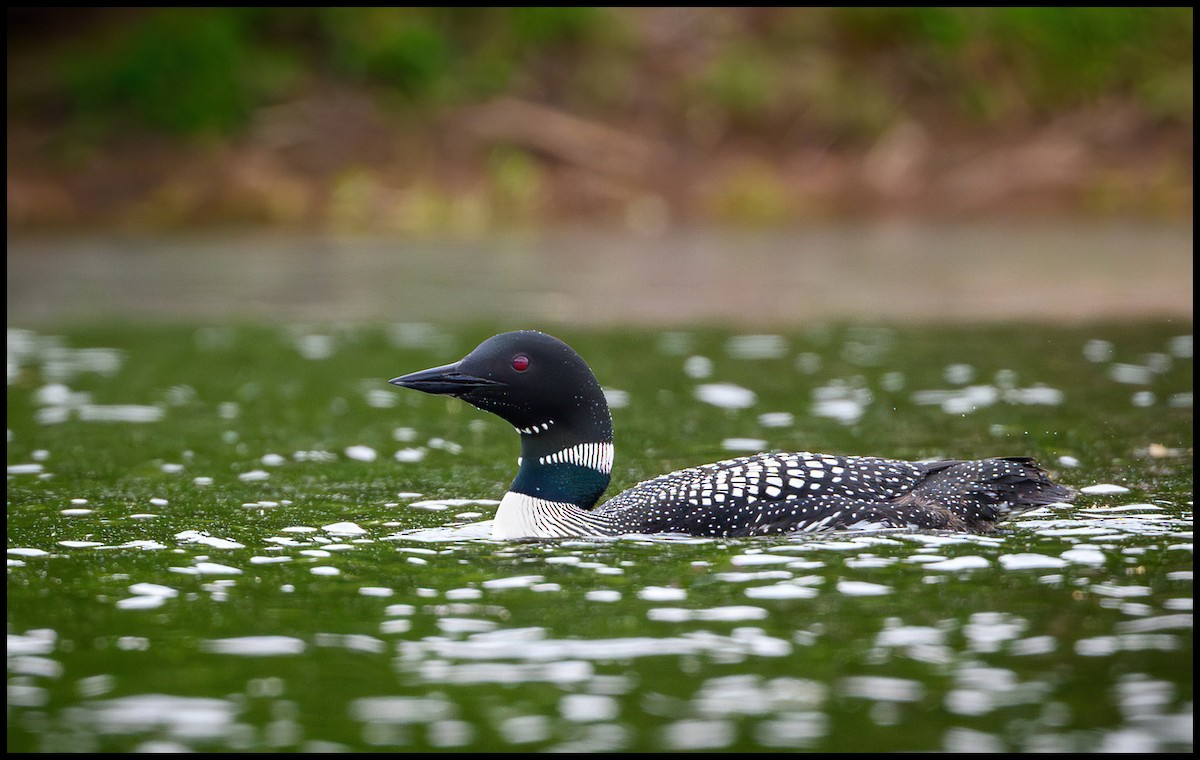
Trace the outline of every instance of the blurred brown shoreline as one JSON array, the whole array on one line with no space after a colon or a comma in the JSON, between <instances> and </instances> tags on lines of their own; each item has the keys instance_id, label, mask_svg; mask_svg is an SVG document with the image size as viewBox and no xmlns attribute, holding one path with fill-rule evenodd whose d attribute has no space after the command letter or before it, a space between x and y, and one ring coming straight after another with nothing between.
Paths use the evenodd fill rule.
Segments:
<instances>
[{"instance_id":1,"label":"blurred brown shoreline","mask_svg":"<svg viewBox=\"0 0 1200 760\"><path fill-rule=\"evenodd\" d=\"M471 12L432 8L321 9L263 9L9 9L7 213L9 236L48 230L166 231L202 227L478 236L505 230L604 224L637 233L705 225L766 229L877 217L940 220L1119 218L1190 221L1192 210L1191 44L1187 9L510 8Z\"/></svg>"},{"instance_id":2,"label":"blurred brown shoreline","mask_svg":"<svg viewBox=\"0 0 1200 760\"><path fill-rule=\"evenodd\" d=\"M8 234L56 228L177 229L195 226L254 226L411 233L484 234L497 229L611 223L634 231L700 223L768 227L862 217L891 216L949 220L1067 216L1191 219L1191 136L1167 131L1147 140L1147 126L1119 107L1084 110L1040 127L993 136L947 140L926 126L906 121L863 150L810 146L777 153L732 145L689 161L686 148L539 104L508 98L447 113L420 133L392 123L361 93L333 91L263 112L245 136L207 146L151 137L111 145L76 170L57 170L38 159L42 138L31 125L9 123L7 193ZM501 167L489 175L477 156L499 150Z\"/></svg>"}]
</instances>

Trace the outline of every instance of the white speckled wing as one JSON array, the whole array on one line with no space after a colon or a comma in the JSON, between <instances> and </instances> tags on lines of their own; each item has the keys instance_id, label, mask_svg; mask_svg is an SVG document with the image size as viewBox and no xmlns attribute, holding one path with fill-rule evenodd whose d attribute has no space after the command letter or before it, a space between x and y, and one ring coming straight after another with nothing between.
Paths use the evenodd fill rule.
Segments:
<instances>
[{"instance_id":1,"label":"white speckled wing","mask_svg":"<svg viewBox=\"0 0 1200 760\"><path fill-rule=\"evenodd\" d=\"M677 532L710 535L752 535L817 529L830 530L877 517L854 507L896 500L911 492L927 474L923 464L866 457L841 457L800 452L749 456L677 471L640 483L597 508L627 532ZM903 523L893 520L891 527L906 527Z\"/></svg>"}]
</instances>

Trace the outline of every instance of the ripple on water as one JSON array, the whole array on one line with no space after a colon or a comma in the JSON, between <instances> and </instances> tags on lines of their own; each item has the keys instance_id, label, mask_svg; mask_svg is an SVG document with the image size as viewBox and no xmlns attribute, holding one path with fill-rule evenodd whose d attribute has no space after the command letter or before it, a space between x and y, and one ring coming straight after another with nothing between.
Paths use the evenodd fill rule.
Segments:
<instances>
[{"instance_id":1,"label":"ripple on water","mask_svg":"<svg viewBox=\"0 0 1200 760\"><path fill-rule=\"evenodd\" d=\"M233 702L223 699L178 696L163 694L141 694L85 703L79 717L90 725L97 734L128 734L155 731L180 740L219 739L227 736L240 709Z\"/></svg>"},{"instance_id":2,"label":"ripple on water","mask_svg":"<svg viewBox=\"0 0 1200 760\"><path fill-rule=\"evenodd\" d=\"M767 610L759 607L744 605L733 605L721 607L702 609L666 608L655 608L648 611L647 615L650 620L666 622L714 621L735 621L758 620L766 619L769 614Z\"/></svg>"},{"instance_id":3,"label":"ripple on water","mask_svg":"<svg viewBox=\"0 0 1200 760\"><path fill-rule=\"evenodd\" d=\"M725 409L742 409L754 406L757 402L757 396L753 391L732 383L709 383L696 386L694 393L696 399L702 402Z\"/></svg>"},{"instance_id":4,"label":"ripple on water","mask_svg":"<svg viewBox=\"0 0 1200 760\"><path fill-rule=\"evenodd\" d=\"M871 699L886 702L918 702L924 697L924 687L919 681L887 676L853 676L842 678L839 683L839 690L846 697Z\"/></svg>"},{"instance_id":5,"label":"ripple on water","mask_svg":"<svg viewBox=\"0 0 1200 760\"><path fill-rule=\"evenodd\" d=\"M235 637L231 638L202 640L199 645L201 651L217 654L254 657L295 655L303 653L306 648L305 642L299 638L278 635Z\"/></svg>"},{"instance_id":6,"label":"ripple on water","mask_svg":"<svg viewBox=\"0 0 1200 760\"><path fill-rule=\"evenodd\" d=\"M668 725L662 729L662 742L669 750L688 750L721 749L733 743L735 736L734 724L729 720L684 719Z\"/></svg>"}]
</instances>

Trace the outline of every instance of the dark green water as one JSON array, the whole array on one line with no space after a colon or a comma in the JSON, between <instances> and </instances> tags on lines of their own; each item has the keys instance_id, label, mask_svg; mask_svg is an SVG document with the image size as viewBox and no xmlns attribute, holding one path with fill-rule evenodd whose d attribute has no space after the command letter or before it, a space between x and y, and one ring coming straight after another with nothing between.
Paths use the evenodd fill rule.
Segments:
<instances>
[{"instance_id":1,"label":"dark green water","mask_svg":"<svg viewBox=\"0 0 1200 760\"><path fill-rule=\"evenodd\" d=\"M1081 494L1076 503L1025 515L993 535L866 533L765 540L653 539L504 544L479 536L515 470L518 443L509 425L461 404L387 386L398 374L457 359L492 330L420 326L155 327L101 324L50 334L8 328L8 751L616 750L1003 751L1192 751L1193 384L1191 322L1054 327L1026 325L934 329L830 327L764 337L702 330L688 332L552 330L583 353L611 395L618 443L613 489L674 469L761 448L918 458L1032 454ZM747 404L730 408L703 401L727 397Z\"/></svg>"}]
</instances>

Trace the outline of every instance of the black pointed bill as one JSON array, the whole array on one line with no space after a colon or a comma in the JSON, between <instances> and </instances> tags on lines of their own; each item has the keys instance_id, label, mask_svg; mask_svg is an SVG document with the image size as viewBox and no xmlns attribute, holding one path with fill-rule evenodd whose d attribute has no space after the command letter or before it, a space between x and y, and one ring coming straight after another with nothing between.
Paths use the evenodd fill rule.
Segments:
<instances>
[{"instance_id":1,"label":"black pointed bill","mask_svg":"<svg viewBox=\"0 0 1200 760\"><path fill-rule=\"evenodd\" d=\"M479 377L461 371L459 362L412 373L389 380L389 383L431 394L459 396L479 388L500 385L497 381Z\"/></svg>"}]
</instances>

